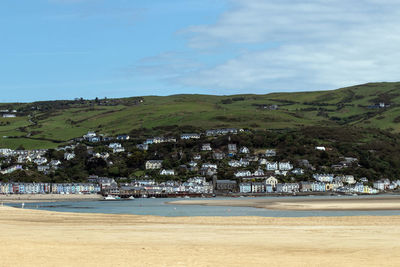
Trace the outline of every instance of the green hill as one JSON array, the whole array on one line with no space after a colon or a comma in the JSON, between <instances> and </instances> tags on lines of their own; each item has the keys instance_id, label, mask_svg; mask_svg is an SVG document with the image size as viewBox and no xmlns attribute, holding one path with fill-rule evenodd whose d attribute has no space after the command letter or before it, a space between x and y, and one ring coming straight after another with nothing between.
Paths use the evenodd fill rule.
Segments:
<instances>
[{"instance_id":1,"label":"green hill","mask_svg":"<svg viewBox=\"0 0 400 267\"><path fill-rule=\"evenodd\" d=\"M328 91L307 92L295 93L276 93L264 95L240 95L228 96L194 95L150 96L139 98L107 99L95 100L53 101L26 103L14 103L0 104L0 110L17 110L17 118L0 118L0 147L15 148L22 144L25 148L48 148L55 147L72 139L81 136L90 130L109 135L126 134L160 134L166 131L183 130L203 130L211 128L228 127L262 129L278 129L297 128L305 126L336 126L340 125L375 128L396 132L400 132L400 83L373 83ZM391 106L383 108L370 107L380 103L384 103Z\"/></svg>"}]
</instances>

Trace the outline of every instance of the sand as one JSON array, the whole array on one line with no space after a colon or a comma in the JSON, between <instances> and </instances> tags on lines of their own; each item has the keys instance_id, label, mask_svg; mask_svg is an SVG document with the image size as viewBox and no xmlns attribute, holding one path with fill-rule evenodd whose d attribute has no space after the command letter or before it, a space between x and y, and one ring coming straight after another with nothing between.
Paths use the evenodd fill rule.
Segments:
<instances>
[{"instance_id":1,"label":"sand","mask_svg":"<svg viewBox=\"0 0 400 267\"><path fill-rule=\"evenodd\" d=\"M400 266L400 216L384 217L348 217L278 218L248 217L189 217L173 218L149 216L64 213L0 207L0 266Z\"/></svg>"},{"instance_id":2,"label":"sand","mask_svg":"<svg viewBox=\"0 0 400 267\"><path fill-rule=\"evenodd\" d=\"M9 203L21 203L44 202L67 201L79 201L94 200L98 200L102 199L102 196L97 194L41 194L22 194L20 195L16 194L8 195L4 195L0 194L0 202Z\"/></svg>"},{"instance_id":3,"label":"sand","mask_svg":"<svg viewBox=\"0 0 400 267\"><path fill-rule=\"evenodd\" d=\"M261 208L276 210L284 210L321 211L360 210L358 211L379 210L400 210L400 196L385 196L386 197L356 198L313 198L307 199L294 197L290 199L274 198L248 198L230 199L190 200L171 201L169 203L177 205L194 205L217 206L237 206Z\"/></svg>"}]
</instances>

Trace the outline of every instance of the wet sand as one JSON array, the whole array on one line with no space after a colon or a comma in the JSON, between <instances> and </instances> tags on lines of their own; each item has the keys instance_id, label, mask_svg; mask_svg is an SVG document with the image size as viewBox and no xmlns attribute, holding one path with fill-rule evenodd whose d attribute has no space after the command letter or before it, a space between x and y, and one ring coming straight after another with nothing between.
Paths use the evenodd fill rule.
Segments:
<instances>
[{"instance_id":1,"label":"wet sand","mask_svg":"<svg viewBox=\"0 0 400 267\"><path fill-rule=\"evenodd\" d=\"M24 203L43 202L47 202L70 201L79 201L94 200L98 200L102 199L102 196L97 194L71 194L67 195L57 194L22 194L20 195L15 194L11 195L0 195L0 203Z\"/></svg>"},{"instance_id":2,"label":"wet sand","mask_svg":"<svg viewBox=\"0 0 400 267\"><path fill-rule=\"evenodd\" d=\"M382 217L331 217L295 218L233 217L182 217L178 218L147 216L100 214L65 213L0 207L0 239L2 243L0 251L0 266L400 266L400 216Z\"/></svg>"},{"instance_id":3,"label":"wet sand","mask_svg":"<svg viewBox=\"0 0 400 267\"><path fill-rule=\"evenodd\" d=\"M289 199L275 198L247 198L231 199L189 200L184 200L167 202L176 205L194 205L217 206L225 206L248 207L261 208L275 210L288 210L311 211L332 211L351 210L355 211L384 210L400 210L400 196L384 196L386 197L352 198L313 198L307 199L294 197Z\"/></svg>"}]
</instances>

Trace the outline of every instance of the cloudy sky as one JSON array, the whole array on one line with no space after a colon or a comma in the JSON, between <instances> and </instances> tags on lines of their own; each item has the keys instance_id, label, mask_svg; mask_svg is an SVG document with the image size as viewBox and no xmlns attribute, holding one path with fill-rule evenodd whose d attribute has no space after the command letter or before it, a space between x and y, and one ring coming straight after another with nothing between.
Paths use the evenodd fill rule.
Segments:
<instances>
[{"instance_id":1,"label":"cloudy sky","mask_svg":"<svg viewBox=\"0 0 400 267\"><path fill-rule=\"evenodd\" d=\"M368 82L399 81L400 49L400 1L393 0L226 0L43 0L0 1L0 101L29 101L33 100L136 96L141 95L165 95L183 93L224 94L256 93L261 94L279 91L302 91L331 89Z\"/></svg>"}]
</instances>

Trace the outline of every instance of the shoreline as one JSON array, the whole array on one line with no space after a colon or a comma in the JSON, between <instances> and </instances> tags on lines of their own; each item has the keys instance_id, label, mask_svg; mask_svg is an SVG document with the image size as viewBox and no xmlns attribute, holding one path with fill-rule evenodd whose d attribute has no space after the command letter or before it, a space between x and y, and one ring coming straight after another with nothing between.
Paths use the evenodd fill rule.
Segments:
<instances>
[{"instance_id":1,"label":"shoreline","mask_svg":"<svg viewBox=\"0 0 400 267\"><path fill-rule=\"evenodd\" d=\"M284 199L279 198L275 199L262 199L258 198L244 199L245 198L237 199L228 199L220 200L216 199L208 200L182 200L165 202L166 204L183 205L223 206L246 207L259 208L273 210L307 211L367 211L390 210L400 210L400 196L395 196L383 196L367 198L359 198L355 197L343 198L316 198L306 199L302 198Z\"/></svg>"},{"instance_id":2,"label":"shoreline","mask_svg":"<svg viewBox=\"0 0 400 267\"><path fill-rule=\"evenodd\" d=\"M21 194L19 195L14 194L10 195L0 195L0 203L25 203L48 202L52 202L75 201L84 201L101 200L102 196L98 194L89 194L85 195L73 194L68 195L54 194Z\"/></svg>"},{"instance_id":3,"label":"shoreline","mask_svg":"<svg viewBox=\"0 0 400 267\"><path fill-rule=\"evenodd\" d=\"M18 266L146 266L265 266L266 262L270 266L352 266L356 265L367 266L398 266L400 262L400 255L386 252L400 250L400 244L395 236L400 236L400 216L382 217L378 216L291 218L251 217L167 217L131 215L67 213L0 207L0 238L4 245L0 251L1 265L8 266L15 265L15 259L18 259Z\"/></svg>"}]
</instances>

